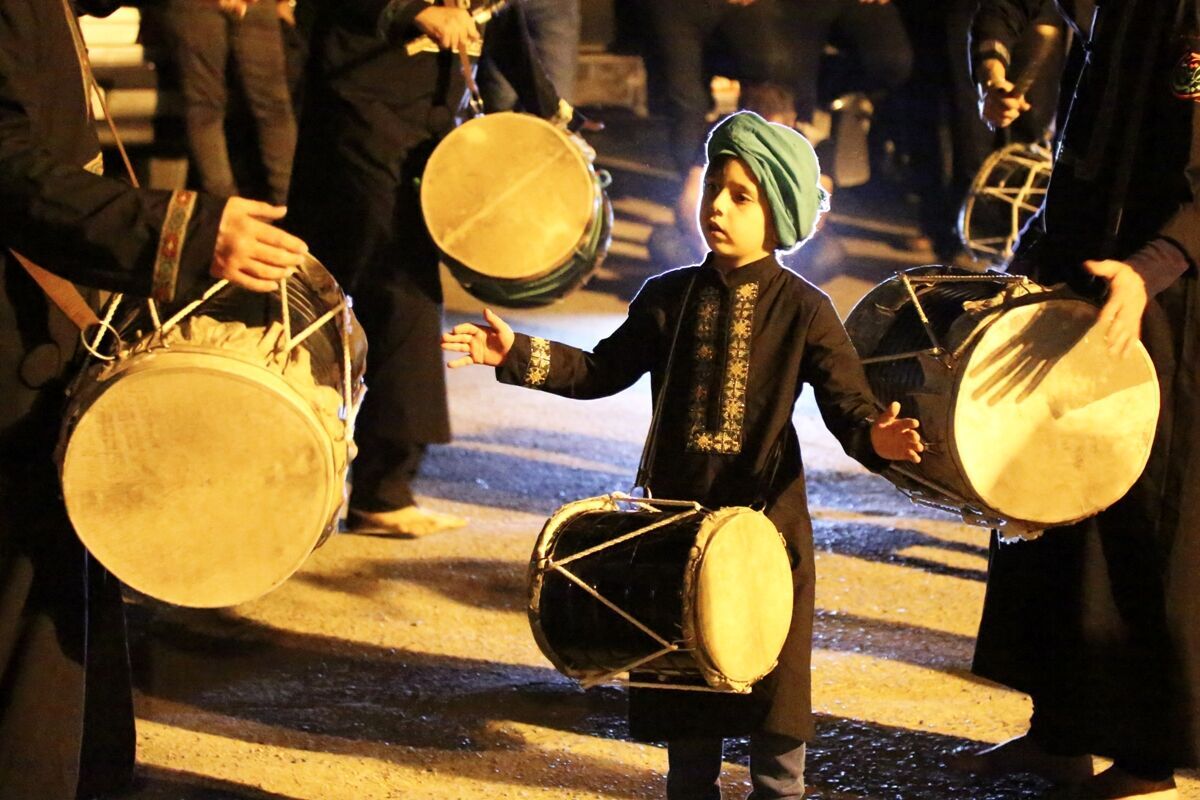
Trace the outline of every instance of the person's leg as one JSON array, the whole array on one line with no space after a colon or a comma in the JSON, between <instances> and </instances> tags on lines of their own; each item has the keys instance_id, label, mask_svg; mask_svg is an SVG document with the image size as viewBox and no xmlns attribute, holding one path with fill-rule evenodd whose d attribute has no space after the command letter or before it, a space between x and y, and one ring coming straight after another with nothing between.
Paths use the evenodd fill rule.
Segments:
<instances>
[{"instance_id":1,"label":"person's leg","mask_svg":"<svg viewBox=\"0 0 1200 800\"><path fill-rule=\"evenodd\" d=\"M232 196L238 193L229 158L224 128L227 102L226 79L226 64L228 56L228 17L217 9L216 4L202 0L172 0L164 16L171 35L185 108L185 125L188 144L200 188L209 193L224 196Z\"/></svg>"},{"instance_id":2,"label":"person's leg","mask_svg":"<svg viewBox=\"0 0 1200 800\"><path fill-rule=\"evenodd\" d=\"M353 482L350 504L355 511L372 512L383 512L413 505L416 501L412 491L412 483L418 472L426 447L420 444L390 440L367 432L362 432L357 436L360 453L355 459L352 476Z\"/></svg>"},{"instance_id":3,"label":"person's leg","mask_svg":"<svg viewBox=\"0 0 1200 800\"><path fill-rule=\"evenodd\" d=\"M762 731L750 736L750 770L753 790L746 800L802 800L805 790L805 774L806 746L804 742L789 736Z\"/></svg>"},{"instance_id":4,"label":"person's leg","mask_svg":"<svg viewBox=\"0 0 1200 800\"><path fill-rule=\"evenodd\" d=\"M781 0L777 10L779 21L778 27L779 33L785 40L790 59L790 73L786 81L795 94L795 107L797 118L802 122L811 122L818 105L818 82L825 43L840 0Z\"/></svg>"},{"instance_id":5,"label":"person's leg","mask_svg":"<svg viewBox=\"0 0 1200 800\"><path fill-rule=\"evenodd\" d=\"M863 3L858 0L842 0L842 9L834 25L835 34L851 51L850 62L858 65L857 73L842 90L876 92L897 88L907 82L913 73L914 57L912 45L898 9L890 4Z\"/></svg>"},{"instance_id":6,"label":"person's leg","mask_svg":"<svg viewBox=\"0 0 1200 800\"><path fill-rule=\"evenodd\" d=\"M581 27L580 0L524 0L523 6L530 35L537 57L560 97L573 103L578 67L578 52ZM489 111L509 110L515 107L518 101L516 92L491 61L485 58L480 64L479 83L485 106ZM506 41L495 42L495 46L520 46L520 42Z\"/></svg>"},{"instance_id":7,"label":"person's leg","mask_svg":"<svg viewBox=\"0 0 1200 800\"><path fill-rule=\"evenodd\" d=\"M723 739L714 737L697 737L670 740L667 747L668 755L667 800L720 800L721 794L719 780L723 755Z\"/></svg>"},{"instance_id":8,"label":"person's leg","mask_svg":"<svg viewBox=\"0 0 1200 800\"><path fill-rule=\"evenodd\" d=\"M1088 780L1093 775L1092 756L1064 744L1069 740L1070 721L1066 711L1058 708L1051 699L1035 696L1029 730L1022 735L975 753L957 755L948 762L952 768L973 774L994 776L1022 773L1037 775L1055 784L1070 785Z\"/></svg>"},{"instance_id":9,"label":"person's leg","mask_svg":"<svg viewBox=\"0 0 1200 800\"><path fill-rule=\"evenodd\" d=\"M652 62L659 72L669 124L671 151L677 169L682 176L696 163L702 163L702 148L708 128L706 117L711 104L711 98L703 67L703 48L715 22L708 2L693 0L673 0L673 2L647 2L645 8L653 38L656 58Z\"/></svg>"},{"instance_id":10,"label":"person's leg","mask_svg":"<svg viewBox=\"0 0 1200 800\"><path fill-rule=\"evenodd\" d=\"M270 195L267 199L274 204L283 205L286 201L296 141L297 129L287 85L286 63L280 24L272 0L260 0L251 6L245 17L234 26L231 43L243 91L256 124L261 159L267 179Z\"/></svg>"}]
</instances>

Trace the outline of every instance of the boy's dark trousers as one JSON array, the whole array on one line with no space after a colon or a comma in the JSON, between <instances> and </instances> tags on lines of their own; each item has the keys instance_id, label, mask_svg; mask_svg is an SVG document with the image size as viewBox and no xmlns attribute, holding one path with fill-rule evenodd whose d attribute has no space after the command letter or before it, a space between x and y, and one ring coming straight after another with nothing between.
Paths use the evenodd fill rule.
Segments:
<instances>
[{"instance_id":1,"label":"boy's dark trousers","mask_svg":"<svg viewBox=\"0 0 1200 800\"><path fill-rule=\"evenodd\" d=\"M747 800L802 800L805 788L804 777L806 749L804 741L783 735L760 731L750 737L750 768L753 790ZM668 744L668 761L667 800L720 800L719 776L721 771L723 752L723 739L714 736L671 740Z\"/></svg>"}]
</instances>

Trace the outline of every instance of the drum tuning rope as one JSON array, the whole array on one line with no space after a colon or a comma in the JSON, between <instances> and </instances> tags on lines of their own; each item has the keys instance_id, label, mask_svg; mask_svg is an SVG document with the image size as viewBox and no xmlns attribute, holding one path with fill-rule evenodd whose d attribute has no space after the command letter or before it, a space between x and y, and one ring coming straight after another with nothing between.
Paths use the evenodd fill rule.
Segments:
<instances>
[{"instance_id":1,"label":"drum tuning rope","mask_svg":"<svg viewBox=\"0 0 1200 800\"><path fill-rule=\"evenodd\" d=\"M675 645L668 645L644 657L603 674L588 678L580 679L581 688L587 689L605 683L655 660L662 656L681 649ZM627 681L627 686L644 685ZM661 688L657 685L652 685L656 688Z\"/></svg>"},{"instance_id":2,"label":"drum tuning rope","mask_svg":"<svg viewBox=\"0 0 1200 800\"><path fill-rule=\"evenodd\" d=\"M80 335L81 342L90 355L100 361L108 362L115 360L116 356L103 353L100 349L105 333L111 331L119 346L121 339L119 334L111 324L123 296L115 293L109 303L103 320L99 321L96 335L92 342L88 341L86 330L81 330Z\"/></svg>"},{"instance_id":3,"label":"drum tuning rope","mask_svg":"<svg viewBox=\"0 0 1200 800\"><path fill-rule=\"evenodd\" d=\"M643 527L624 535L583 550L559 561L551 562L551 566L562 571L561 566L573 562L618 545L632 539L661 528L682 519L701 513L701 506L693 509L669 516L664 519ZM691 505L686 501L679 501L679 502Z\"/></svg>"},{"instance_id":4,"label":"drum tuning rope","mask_svg":"<svg viewBox=\"0 0 1200 800\"><path fill-rule=\"evenodd\" d=\"M915 311L933 346L933 352L937 355L942 355L945 351L934 331L927 315L909 277L906 273L900 272L899 277L914 306Z\"/></svg>"},{"instance_id":5,"label":"drum tuning rope","mask_svg":"<svg viewBox=\"0 0 1200 800\"><path fill-rule=\"evenodd\" d=\"M206 290L201 297L187 304L164 323L158 330L160 337L164 336L183 319L214 296L220 291L229 285L229 280L221 279Z\"/></svg>"}]
</instances>

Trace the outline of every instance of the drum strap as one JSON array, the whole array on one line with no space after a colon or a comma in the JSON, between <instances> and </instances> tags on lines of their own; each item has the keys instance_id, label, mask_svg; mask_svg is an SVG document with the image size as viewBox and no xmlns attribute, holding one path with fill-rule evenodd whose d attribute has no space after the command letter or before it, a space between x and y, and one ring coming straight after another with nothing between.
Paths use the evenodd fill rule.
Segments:
<instances>
[{"instance_id":1,"label":"drum strap","mask_svg":"<svg viewBox=\"0 0 1200 800\"><path fill-rule=\"evenodd\" d=\"M683 321L697 276L693 274L683 298L668 351L663 381L653 412L651 423L644 446L635 480L635 487L648 488L651 477L651 470L661 423L662 412L667 394L678 341Z\"/></svg>"}]
</instances>

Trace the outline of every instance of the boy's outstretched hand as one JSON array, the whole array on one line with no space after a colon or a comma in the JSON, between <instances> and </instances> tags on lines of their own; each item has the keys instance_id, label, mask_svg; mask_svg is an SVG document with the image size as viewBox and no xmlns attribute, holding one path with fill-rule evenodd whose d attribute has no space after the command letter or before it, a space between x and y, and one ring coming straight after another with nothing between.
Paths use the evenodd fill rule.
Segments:
<instances>
[{"instance_id":1,"label":"boy's outstretched hand","mask_svg":"<svg viewBox=\"0 0 1200 800\"><path fill-rule=\"evenodd\" d=\"M487 325L479 326L472 323L464 323L457 325L449 332L443 334L441 346L443 350L451 352L462 352L468 355L449 361L447 367L454 368L475 364L497 366L503 362L512 346L515 338L512 328L489 309L485 309L483 315Z\"/></svg>"},{"instance_id":2,"label":"boy's outstretched hand","mask_svg":"<svg viewBox=\"0 0 1200 800\"><path fill-rule=\"evenodd\" d=\"M897 402L892 402L887 409L880 414L873 423L870 433L871 441L875 451L880 457L892 461L909 461L918 464L921 460L919 453L925 450L917 431L919 424L918 420L911 418L898 418L901 405Z\"/></svg>"}]
</instances>

